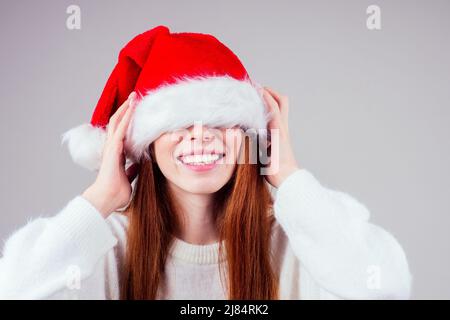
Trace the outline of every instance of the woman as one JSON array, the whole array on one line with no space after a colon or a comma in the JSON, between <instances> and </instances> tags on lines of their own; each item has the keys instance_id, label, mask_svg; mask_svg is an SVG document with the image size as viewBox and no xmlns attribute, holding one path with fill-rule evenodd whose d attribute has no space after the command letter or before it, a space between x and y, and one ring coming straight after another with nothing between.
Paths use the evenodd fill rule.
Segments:
<instances>
[{"instance_id":1,"label":"woman","mask_svg":"<svg viewBox=\"0 0 450 320\"><path fill-rule=\"evenodd\" d=\"M91 121L90 142L79 143L80 136L70 131L66 136L74 161L99 171L95 182L72 200L54 217L36 219L14 233L6 242L0 264L0 298L161 299L377 299L382 298L405 299L410 297L411 277L405 255L400 245L391 234L370 222L367 208L348 194L323 187L312 173L297 163L291 146L288 127L288 98L269 88L257 89L248 85L248 76L236 57L213 36L188 33L171 34L165 26L159 26L133 39L121 52L118 63L110 77ZM271 133L270 152L269 174L261 174L264 165L257 155L257 162L251 161L257 143L244 129L267 126ZM168 84L162 75L181 74L185 75L199 70L210 73L209 77L189 78ZM122 81L130 82L135 90L120 106L121 94L131 90ZM102 148L98 165L98 153L86 150L88 145ZM265 110L256 101L255 91L261 92ZM191 59L189 65L175 66L186 51L184 61ZM275 201L271 196L269 185L277 188ZM108 129L101 131L99 124L106 119ZM186 125L196 119L201 120L201 125ZM225 78L215 78L218 71L227 74ZM92 139L101 136L101 143ZM170 61L173 51L177 56ZM179 108L187 108L184 114Z\"/></svg>"}]
</instances>

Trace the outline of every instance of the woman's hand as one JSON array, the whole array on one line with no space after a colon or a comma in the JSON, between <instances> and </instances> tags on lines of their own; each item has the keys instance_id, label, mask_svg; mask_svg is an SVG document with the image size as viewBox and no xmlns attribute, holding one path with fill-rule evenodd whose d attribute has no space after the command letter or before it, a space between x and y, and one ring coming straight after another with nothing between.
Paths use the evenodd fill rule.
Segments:
<instances>
[{"instance_id":1,"label":"woman's hand","mask_svg":"<svg viewBox=\"0 0 450 320\"><path fill-rule=\"evenodd\" d=\"M271 133L271 141L270 146L271 150L270 159L270 167L269 171L270 175L265 176L267 181L273 186L278 188L281 184L290 174L299 169L291 145L288 127L288 97L280 94L268 87L264 87L263 94L266 103L273 114L271 119L268 124L268 128Z\"/></svg>"},{"instance_id":2,"label":"woman's hand","mask_svg":"<svg viewBox=\"0 0 450 320\"><path fill-rule=\"evenodd\" d=\"M103 148L102 161L96 180L82 195L86 199L94 205L105 219L109 215L114 211L127 205L130 199L132 190L131 183L137 175L138 169L138 164L134 164L125 171L125 164L126 160L124 152L124 140L127 130L127 128L135 108L135 101L136 93L132 92L126 101L121 105L110 119L107 130L107 137Z\"/></svg>"}]
</instances>

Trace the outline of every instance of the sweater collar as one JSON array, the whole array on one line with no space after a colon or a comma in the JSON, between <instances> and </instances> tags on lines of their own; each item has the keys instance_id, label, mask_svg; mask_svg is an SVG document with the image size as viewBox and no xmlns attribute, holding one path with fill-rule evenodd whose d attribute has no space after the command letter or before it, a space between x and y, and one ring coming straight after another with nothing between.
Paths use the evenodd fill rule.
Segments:
<instances>
[{"instance_id":1,"label":"sweater collar","mask_svg":"<svg viewBox=\"0 0 450 320\"><path fill-rule=\"evenodd\" d=\"M172 245L168 253L173 257L184 261L189 263L198 264L216 264L220 261L221 262L225 261L225 244L224 240L222 241L223 253L219 258L219 242L211 243L213 244L200 245L189 243L178 238L175 236Z\"/></svg>"}]
</instances>

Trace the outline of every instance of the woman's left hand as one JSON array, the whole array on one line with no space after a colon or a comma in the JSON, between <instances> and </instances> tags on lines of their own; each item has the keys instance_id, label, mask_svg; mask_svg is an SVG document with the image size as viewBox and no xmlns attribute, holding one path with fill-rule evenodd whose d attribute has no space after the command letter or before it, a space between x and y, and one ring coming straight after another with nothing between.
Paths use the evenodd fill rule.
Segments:
<instances>
[{"instance_id":1,"label":"woman's left hand","mask_svg":"<svg viewBox=\"0 0 450 320\"><path fill-rule=\"evenodd\" d=\"M269 109L273 114L271 119L268 124L268 129L271 133L271 141L270 146L271 150L269 171L270 175L265 175L267 181L277 189L281 184L290 174L299 169L299 167L296 161L289 137L288 120L288 97L280 94L268 87L264 87L263 94L264 99Z\"/></svg>"}]
</instances>

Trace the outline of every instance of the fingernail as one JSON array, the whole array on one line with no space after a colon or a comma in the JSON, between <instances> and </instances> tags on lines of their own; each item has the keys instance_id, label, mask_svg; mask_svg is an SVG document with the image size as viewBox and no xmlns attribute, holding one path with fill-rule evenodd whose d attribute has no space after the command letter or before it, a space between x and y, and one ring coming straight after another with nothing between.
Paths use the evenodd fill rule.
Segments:
<instances>
[{"instance_id":1,"label":"fingernail","mask_svg":"<svg viewBox=\"0 0 450 320\"><path fill-rule=\"evenodd\" d=\"M135 97L136 94L134 90L133 92L130 93L128 97L129 102L130 101L133 101Z\"/></svg>"},{"instance_id":2,"label":"fingernail","mask_svg":"<svg viewBox=\"0 0 450 320\"><path fill-rule=\"evenodd\" d=\"M134 105L134 101L135 95L133 91L129 96L128 98L129 100L129 105L132 107Z\"/></svg>"}]
</instances>

